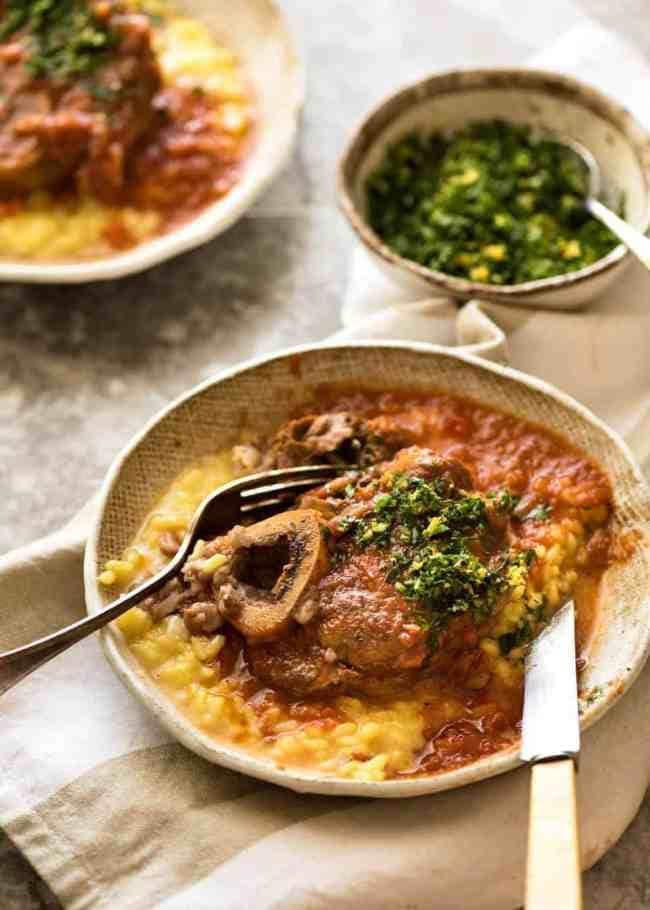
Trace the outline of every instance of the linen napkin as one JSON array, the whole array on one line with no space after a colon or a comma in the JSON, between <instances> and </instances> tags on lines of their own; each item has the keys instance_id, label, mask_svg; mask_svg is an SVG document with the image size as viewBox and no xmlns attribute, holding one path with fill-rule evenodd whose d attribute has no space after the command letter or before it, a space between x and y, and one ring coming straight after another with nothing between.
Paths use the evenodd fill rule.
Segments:
<instances>
[{"instance_id":1,"label":"linen napkin","mask_svg":"<svg viewBox=\"0 0 650 910\"><path fill-rule=\"evenodd\" d=\"M94 638L76 645L1 698L0 822L69 910L160 907L164 910L232 910L254 906L261 910L314 910L332 908L506 910L522 903L528 776L525 769L454 792L409 800L372 802L297 795L208 764L179 746L117 682ZM582 313L549 313L472 303L460 309L448 301L414 301L385 281L359 251L355 256L338 338L386 337L462 345L483 356L496 357L553 382L578 397L625 434L643 462L650 454L650 315L647 275L634 267L606 300ZM579 785L584 864L589 866L617 839L636 811L647 785L650 761L650 711L650 670L646 670L629 694L584 739ZM7 648L77 618L83 611L81 557L87 528L93 503L59 533L0 559L0 648ZM648 95L649 75L634 49L585 19L533 64L576 71L631 103Z\"/></svg>"}]
</instances>

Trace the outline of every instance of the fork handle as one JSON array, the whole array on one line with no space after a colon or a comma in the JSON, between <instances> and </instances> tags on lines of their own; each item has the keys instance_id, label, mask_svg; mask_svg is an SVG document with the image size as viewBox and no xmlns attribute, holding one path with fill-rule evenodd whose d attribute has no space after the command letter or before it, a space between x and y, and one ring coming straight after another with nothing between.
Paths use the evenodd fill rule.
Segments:
<instances>
[{"instance_id":1,"label":"fork handle","mask_svg":"<svg viewBox=\"0 0 650 910\"><path fill-rule=\"evenodd\" d=\"M12 652L0 655L0 696L6 692L31 673L69 647L74 642L60 641L36 653L30 653L28 647L16 649L17 652L29 652L23 654Z\"/></svg>"},{"instance_id":2,"label":"fork handle","mask_svg":"<svg viewBox=\"0 0 650 910\"><path fill-rule=\"evenodd\" d=\"M580 856L576 806L575 767L572 757L534 764L531 771L530 810L525 910L581 910L582 902Z\"/></svg>"},{"instance_id":3,"label":"fork handle","mask_svg":"<svg viewBox=\"0 0 650 910\"><path fill-rule=\"evenodd\" d=\"M0 695L7 691L35 670L59 654L117 618L148 595L163 586L177 572L175 559L160 573L142 585L111 603L98 613L85 617L53 633L28 644L0 654Z\"/></svg>"}]
</instances>

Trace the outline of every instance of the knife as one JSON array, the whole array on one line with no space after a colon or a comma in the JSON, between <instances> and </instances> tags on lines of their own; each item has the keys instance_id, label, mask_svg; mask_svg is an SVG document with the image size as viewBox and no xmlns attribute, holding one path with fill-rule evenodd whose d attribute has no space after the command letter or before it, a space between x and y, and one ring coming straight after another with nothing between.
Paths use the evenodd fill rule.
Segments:
<instances>
[{"instance_id":1,"label":"knife","mask_svg":"<svg viewBox=\"0 0 650 910\"><path fill-rule=\"evenodd\" d=\"M526 659L521 759L532 765L529 810L529 828L526 885L526 910L579 910L582 906L580 860L577 818L575 777L580 744L575 641L575 611L573 602L569 602L557 612L553 619L532 644Z\"/></svg>"}]
</instances>

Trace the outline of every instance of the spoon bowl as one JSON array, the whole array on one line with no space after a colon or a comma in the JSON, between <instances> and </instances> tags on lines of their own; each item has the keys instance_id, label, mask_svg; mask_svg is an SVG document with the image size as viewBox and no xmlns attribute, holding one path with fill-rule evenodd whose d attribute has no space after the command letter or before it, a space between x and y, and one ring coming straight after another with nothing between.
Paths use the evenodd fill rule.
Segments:
<instances>
[{"instance_id":1,"label":"spoon bowl","mask_svg":"<svg viewBox=\"0 0 650 910\"><path fill-rule=\"evenodd\" d=\"M603 224L625 244L628 249L639 259L646 269L650 270L650 239L615 213L600 200L602 189L602 183L600 167L593 154L581 143L569 137L563 136L553 136L554 141L572 150L583 161L588 173L588 193L584 206L591 215Z\"/></svg>"}]
</instances>

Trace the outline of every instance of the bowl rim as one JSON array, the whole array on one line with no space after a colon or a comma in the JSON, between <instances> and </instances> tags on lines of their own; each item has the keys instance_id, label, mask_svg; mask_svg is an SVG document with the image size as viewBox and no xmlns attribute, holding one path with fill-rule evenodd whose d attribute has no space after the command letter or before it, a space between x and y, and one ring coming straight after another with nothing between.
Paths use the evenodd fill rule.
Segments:
<instances>
[{"instance_id":1,"label":"bowl rim","mask_svg":"<svg viewBox=\"0 0 650 910\"><path fill-rule=\"evenodd\" d=\"M292 768L280 769L269 759L252 755L211 737L195 726L151 679L130 652L120 631L109 626L100 631L101 646L116 674L131 692L139 698L173 737L198 755L219 766L282 786L293 791L348 796L399 798L430 794L463 786L498 775L521 766L518 744L459 768L433 775L404 780L394 779L380 782L358 781L320 775L314 771ZM152 417L118 454L111 465L97 496L95 516L89 532L84 555L84 584L87 611L90 616L104 606L97 580L97 552L105 506L126 460L146 437L152 428L178 407L211 387L277 360L284 360L321 350L394 349L449 358L527 386L552 398L561 405L576 413L603 433L624 457L636 481L645 487L645 480L628 445L615 431L583 405L551 384L507 366L443 346L425 343L383 340L335 343L326 342L296 346L254 358L226 369L186 391ZM643 646L638 649L635 659L598 700L587 705L580 717L581 730L585 730L601 718L628 690L640 673L650 652L650 631L646 630ZM645 545L650 553L650 541Z\"/></svg>"},{"instance_id":2,"label":"bowl rim","mask_svg":"<svg viewBox=\"0 0 650 910\"><path fill-rule=\"evenodd\" d=\"M279 0L263 0L272 13L275 27L285 43L288 63L287 71L292 90L285 98L282 117L286 127L270 146L255 173L251 176L250 162L255 158L255 149L266 126L263 121L256 125L240 179L229 192L174 229L145 241L122 253L83 260L39 261L0 258L0 282L76 284L117 279L144 271L207 243L232 226L256 201L286 164L295 144L306 93L306 73L301 44L292 26L292 20Z\"/></svg>"},{"instance_id":3,"label":"bowl rim","mask_svg":"<svg viewBox=\"0 0 650 910\"><path fill-rule=\"evenodd\" d=\"M496 301L507 302L509 298L532 297L581 284L630 260L632 255L622 242L592 265L568 273L511 285L497 285L472 281L428 268L399 255L386 245L372 229L354 202L351 186L353 176L376 138L404 111L427 98L470 91L515 87L564 96L603 118L625 134L635 153L645 183L645 208L641 231L646 233L650 224L650 131L622 105L590 84L561 73L534 68L484 67L444 69L408 83L382 99L358 122L348 140L338 161L336 182L339 207L362 244L392 268L403 271L429 284L443 289L455 296L468 299L475 296Z\"/></svg>"}]
</instances>

